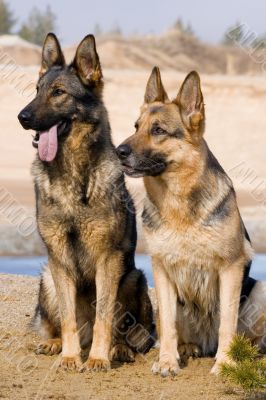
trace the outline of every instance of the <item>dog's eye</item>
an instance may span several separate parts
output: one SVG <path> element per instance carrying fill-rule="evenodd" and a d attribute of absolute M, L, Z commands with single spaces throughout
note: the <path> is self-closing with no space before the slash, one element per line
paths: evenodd
<path fill-rule="evenodd" d="M 136 122 L 134 125 L 135 129 L 138 130 L 139 126 L 140 125 Z"/>
<path fill-rule="evenodd" d="M 65 92 L 64 90 L 57 88 L 53 90 L 52 94 L 54 97 L 63 95 Z"/>
<path fill-rule="evenodd" d="M 153 126 L 151 131 L 152 135 L 165 135 L 166 133 L 166 131 L 159 126 L 157 125 L 155 126 Z"/>

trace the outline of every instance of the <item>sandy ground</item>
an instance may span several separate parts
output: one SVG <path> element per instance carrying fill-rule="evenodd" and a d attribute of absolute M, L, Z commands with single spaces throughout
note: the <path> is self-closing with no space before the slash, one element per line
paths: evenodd
<path fill-rule="evenodd" d="M 232 390 L 222 379 L 208 374 L 213 363 L 213 359 L 201 359 L 191 360 L 176 378 L 163 378 L 152 375 L 150 371 L 151 365 L 157 355 L 157 350 L 153 349 L 144 357 L 139 356 L 133 364 L 128 365 L 114 364 L 108 373 L 86 373 L 82 374 L 62 371 L 58 366 L 59 357 L 35 355 L 34 350 L 39 338 L 28 330 L 27 326 L 33 314 L 36 301 L 38 282 L 36 278 L 11 275 L 0 275 L 0 312 L 1 316 L 0 327 L 0 398 L 7 399 L 44 400 L 49 399 L 86 400 L 91 399 L 100 400 L 133 399 L 170 400 L 174 399 L 191 400 L 231 400 L 243 398 L 240 392 Z"/>
<path fill-rule="evenodd" d="M 217 158 L 233 180 L 235 186 L 242 215 L 249 231 L 256 251 L 266 252 L 266 170 L 265 166 L 266 126 L 265 112 L 266 96 L 266 82 L 264 76 L 234 76 L 202 75 L 202 84 L 206 107 L 207 122 L 206 139 Z M 39 254 L 42 250 L 35 236 L 26 241 L 22 238 L 16 237 L 16 228 L 2 209 L 2 199 L 3 191 L 7 191 L 18 207 L 23 207 L 30 215 L 34 214 L 34 195 L 30 172 L 30 168 L 35 152 L 31 144 L 31 132 L 23 130 L 17 120 L 17 114 L 32 98 L 32 89 L 38 73 L 38 67 L 20 67 L 8 76 L 0 69 L 0 89 L 1 105 L 0 122 L 1 126 L 0 135 L 0 236 L 8 238 L 4 244 L 0 241 L 0 254 Z M 104 99 L 109 113 L 114 143 L 117 145 L 134 132 L 134 124 L 143 100 L 144 90 L 150 70 L 120 70 L 104 69 L 105 83 Z M 164 70 L 161 75 L 170 96 L 174 97 L 185 75 L 172 70 Z M 144 191 L 141 179 L 128 179 L 128 185 L 137 203 L 140 214 Z M 139 242 L 139 250 L 144 251 L 144 244 L 142 238 Z M 17 78 L 22 76 L 20 85 Z"/>

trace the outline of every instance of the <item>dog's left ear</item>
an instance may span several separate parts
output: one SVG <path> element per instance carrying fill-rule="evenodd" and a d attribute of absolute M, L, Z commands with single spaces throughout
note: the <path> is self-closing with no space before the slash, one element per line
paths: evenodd
<path fill-rule="evenodd" d="M 56 66 L 64 66 L 65 64 L 65 59 L 58 40 L 55 34 L 53 33 L 48 33 L 45 39 L 43 46 L 42 53 L 41 68 L 39 74 L 41 76 L 45 74 L 51 67 Z"/>
<path fill-rule="evenodd" d="M 75 57 L 73 62 L 73 66 L 76 70 L 83 83 L 86 85 L 97 85 L 102 79 L 102 72 L 99 58 L 98 54 L 96 50 L 96 44 L 95 39 L 93 35 L 87 35 L 78 46 Z"/>
<path fill-rule="evenodd" d="M 183 121 L 189 130 L 193 132 L 203 133 L 205 116 L 204 109 L 204 103 L 203 96 L 201 90 L 200 79 L 199 75 L 196 71 L 192 71 L 187 75 L 175 100 L 174 101 L 180 108 L 181 114 Z"/>

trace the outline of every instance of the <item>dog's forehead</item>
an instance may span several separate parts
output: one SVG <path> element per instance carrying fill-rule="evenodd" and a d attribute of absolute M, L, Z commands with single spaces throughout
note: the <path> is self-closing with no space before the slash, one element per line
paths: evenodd
<path fill-rule="evenodd" d="M 54 68 L 50 68 L 45 74 L 40 77 L 38 82 L 40 86 L 47 86 L 51 85 L 54 81 L 59 75 L 63 75 L 63 68 L 61 67 L 52 67 Z"/>
<path fill-rule="evenodd" d="M 155 114 L 158 113 L 163 112 L 163 105 L 152 105 L 149 109 L 149 113 L 151 114 Z"/>
<path fill-rule="evenodd" d="M 75 81 L 79 79 L 66 67 L 53 67 L 46 72 L 39 80 L 39 84 L 47 87 L 53 84 L 54 83 L 56 83 L 64 85 L 71 86 L 71 84 L 75 84 Z"/>
<path fill-rule="evenodd" d="M 75 73 L 70 69 L 66 67 L 53 67 L 45 74 L 40 78 L 38 83 L 40 88 L 44 87 L 46 91 L 52 86 L 57 85 L 62 87 L 68 90 L 70 94 L 77 95 L 84 95 L 86 90 Z"/>
<path fill-rule="evenodd" d="M 169 118 L 175 119 L 175 118 L 179 119 L 179 111 L 178 107 L 174 104 L 169 102 L 170 103 L 164 103 L 154 102 L 156 103 L 149 104 L 145 104 L 141 109 L 142 118 L 148 118 L 152 120 L 155 119 L 171 119 Z"/>

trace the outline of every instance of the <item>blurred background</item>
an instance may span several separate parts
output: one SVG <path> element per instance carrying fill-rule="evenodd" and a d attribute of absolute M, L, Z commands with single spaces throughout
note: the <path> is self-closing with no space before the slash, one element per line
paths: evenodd
<path fill-rule="evenodd" d="M 60 0 L 36 2 L 32 0 L 0 0 L 0 182 L 0 256 L 0 267 L 10 265 L 7 256 L 20 257 L 16 261 L 20 267 L 23 256 L 45 256 L 45 252 L 37 234 L 34 215 L 34 193 L 30 169 L 36 151 L 32 146 L 31 133 L 22 129 L 17 120 L 17 113 L 35 96 L 35 85 L 38 75 L 42 43 L 47 32 L 52 31 L 58 35 L 64 49 L 67 60 L 71 60 L 78 42 L 89 32 L 95 34 L 105 80 L 104 98 L 110 117 L 114 143 L 117 145 L 134 132 L 134 123 L 143 100 L 145 85 L 154 64 L 161 68 L 164 85 L 170 96 L 175 96 L 182 81 L 190 70 L 196 69 L 201 76 L 207 116 L 206 137 L 211 149 L 234 182 L 241 212 L 259 259 L 266 263 L 266 211 L 266 45 L 265 2 L 256 0 L 252 2 L 241 0 L 217 2 L 206 0 L 200 2 L 171 0 L 126 2 L 122 0 L 65 2 Z M 135 200 L 140 214 L 144 191 L 141 179 L 127 181 Z M 145 246 L 139 223 L 138 252 L 145 253 Z M 30 265 L 28 258 L 24 265 Z"/>

